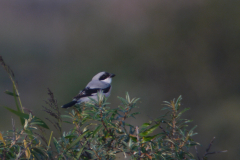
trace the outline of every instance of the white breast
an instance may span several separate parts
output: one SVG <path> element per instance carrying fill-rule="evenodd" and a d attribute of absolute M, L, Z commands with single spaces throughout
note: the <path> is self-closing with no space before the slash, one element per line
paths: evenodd
<path fill-rule="evenodd" d="M 100 81 L 102 81 L 110 84 L 112 82 L 112 78 L 110 77 L 107 78 L 103 80 Z"/>

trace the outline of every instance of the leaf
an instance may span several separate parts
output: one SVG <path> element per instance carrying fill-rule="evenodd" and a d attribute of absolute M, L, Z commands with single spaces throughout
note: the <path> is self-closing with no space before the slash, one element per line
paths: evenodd
<path fill-rule="evenodd" d="M 27 144 L 27 141 L 25 140 L 23 140 L 25 149 L 26 149 L 25 152 L 26 157 L 28 160 L 31 156 L 31 154 L 29 148 Z"/>
<path fill-rule="evenodd" d="M 19 95 L 16 94 L 7 90 L 3 93 L 5 93 L 9 95 L 18 97 Z"/>
<path fill-rule="evenodd" d="M 110 120 L 113 120 L 115 116 L 117 113 L 117 109 L 115 109 L 112 114 L 110 118 Z"/>
<path fill-rule="evenodd" d="M 91 131 L 87 131 L 85 132 L 71 143 L 66 149 L 67 150 L 68 150 L 78 143 L 86 134 L 90 132 Z"/>
<path fill-rule="evenodd" d="M 8 107 L 2 106 L 5 108 L 16 115 L 23 119 L 29 119 L 29 115 L 28 114 L 16 111 Z M 49 129 L 49 128 L 46 123 L 39 118 L 35 117 L 34 116 L 33 122 L 38 123 L 36 124 L 44 128 Z"/>
<path fill-rule="evenodd" d="M 140 114 L 140 112 L 136 112 L 134 113 L 133 113 L 127 116 L 127 117 L 131 117 L 136 118 L 133 116 Z"/>
<path fill-rule="evenodd" d="M 171 144 L 176 144 L 170 139 L 164 139 L 164 141 L 167 141 L 173 143 Z"/>
<path fill-rule="evenodd" d="M 88 141 L 86 140 L 80 150 L 77 154 L 77 159 L 79 159 L 85 146 Z"/>
<path fill-rule="evenodd" d="M 128 146 L 129 146 L 130 149 L 133 143 L 132 142 L 132 138 L 130 138 Z"/>
<path fill-rule="evenodd" d="M 145 131 L 140 133 L 139 135 L 142 136 L 146 136 L 153 132 L 154 130 L 158 128 L 159 124 L 157 124 L 153 126 Z"/>
<path fill-rule="evenodd" d="M 175 106 L 177 111 L 179 109 L 181 100 L 182 100 L 182 96 L 180 95 L 176 101 Z"/>
<path fill-rule="evenodd" d="M 170 107 L 164 107 L 160 110 L 163 110 L 170 109 Z"/>
<path fill-rule="evenodd" d="M 127 91 L 126 94 L 126 99 L 129 104 L 130 102 L 130 97 Z"/>
<path fill-rule="evenodd" d="M 130 139 L 131 138 L 133 142 L 137 142 L 137 137 L 133 136 L 130 135 Z"/>
<path fill-rule="evenodd" d="M 124 99 L 125 98 L 119 97 L 117 98 L 120 99 L 123 104 L 126 105 L 129 103 Z"/>
<path fill-rule="evenodd" d="M 95 104 L 99 103 L 94 99 L 90 97 L 88 97 L 91 101 L 92 102 Z M 90 103 L 89 105 L 91 105 Z M 98 97 L 99 97 L 99 96 L 98 95 Z"/>
<path fill-rule="evenodd" d="M 145 123 L 139 128 L 145 128 L 151 125 L 151 123 Z"/>
<path fill-rule="evenodd" d="M 98 131 L 102 128 L 102 125 L 98 125 L 100 126 L 96 126 L 98 127 L 94 130 L 92 136 L 93 134 L 93 138 L 95 136 Z"/>
<path fill-rule="evenodd" d="M 155 137 L 159 135 L 160 134 L 156 134 L 158 135 L 150 136 L 143 137 L 141 143 L 144 143 L 150 141 L 155 138 Z"/>
<path fill-rule="evenodd" d="M 21 111 L 18 103 L 17 96 L 15 95 L 17 95 L 16 91 L 17 89 L 15 85 L 14 86 L 14 81 L 13 84 L 13 93 L 15 94 L 13 94 L 15 102 L 17 109 L 19 112 L 24 112 L 22 111 Z M 20 117 L 20 121 L 23 126 L 25 122 L 24 120 L 25 119 Z M 19 99 L 20 99 L 20 98 L 19 97 Z"/>
<path fill-rule="evenodd" d="M 139 98 L 135 98 L 137 99 L 133 99 L 132 102 L 133 103 L 135 103 L 139 100 L 141 99 Z"/>
<path fill-rule="evenodd" d="M 61 115 L 61 118 L 68 118 L 72 119 L 72 117 L 68 115 Z"/>
<path fill-rule="evenodd" d="M 0 139 L 3 143 L 5 147 L 6 145 L 6 144 L 1 132 L 0 133 Z"/>
<path fill-rule="evenodd" d="M 193 134 L 193 130 L 198 126 L 196 124 L 189 132 L 189 136 L 191 136 Z"/>
<path fill-rule="evenodd" d="M 180 112 L 177 116 L 176 118 L 180 117 L 183 113 L 190 109 L 191 108 L 186 108 Z"/>
<path fill-rule="evenodd" d="M 53 141 L 55 148 L 56 148 L 58 153 L 60 153 L 59 146 L 59 144 L 55 137 L 53 137 Z"/>
<path fill-rule="evenodd" d="M 91 123 L 87 125 L 83 128 L 83 132 L 85 132 L 89 126 L 94 125 L 98 125 L 95 123 Z"/>

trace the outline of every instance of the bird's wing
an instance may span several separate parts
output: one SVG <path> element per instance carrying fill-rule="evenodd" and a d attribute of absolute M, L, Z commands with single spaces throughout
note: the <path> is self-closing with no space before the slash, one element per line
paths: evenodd
<path fill-rule="evenodd" d="M 110 90 L 111 86 L 110 84 L 102 83 L 95 82 L 91 81 L 81 92 L 80 90 L 80 93 L 74 97 L 74 100 L 77 100 L 83 97 L 86 97 L 91 96 L 95 94 L 99 91 L 102 90 L 104 94 L 105 93 L 106 93 Z"/>

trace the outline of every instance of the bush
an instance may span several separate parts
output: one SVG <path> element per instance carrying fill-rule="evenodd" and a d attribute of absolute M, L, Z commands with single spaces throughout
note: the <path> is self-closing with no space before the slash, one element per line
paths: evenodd
<path fill-rule="evenodd" d="M 137 106 L 138 98 L 131 99 L 127 92 L 125 98 L 118 97 L 121 103 L 117 108 L 113 109 L 108 106 L 107 99 L 99 92 L 97 101 L 93 100 L 89 103 L 87 103 L 73 107 L 71 111 L 65 115 L 61 115 L 57 101 L 54 97 L 53 93 L 48 88 L 48 93 L 50 97 L 46 102 L 47 106 L 42 109 L 52 117 L 46 118 L 59 133 L 59 138 L 52 137 L 52 130 L 50 136 L 46 136 L 46 132 L 49 128 L 45 122 L 31 113 L 23 113 L 27 109 L 23 109 L 16 84 L 14 80 L 14 75 L 10 67 L 5 64 L 0 55 L 0 62 L 8 74 L 13 84 L 13 92 L 5 91 L 5 93 L 13 96 L 16 103 L 16 110 L 6 107 L 5 108 L 14 114 L 19 116 L 22 126 L 19 130 L 15 129 L 14 121 L 12 119 L 12 129 L 6 132 L 0 133 L 0 158 L 3 159 L 68 159 L 97 159 L 106 160 L 116 159 L 116 154 L 123 154 L 125 158 L 138 160 L 142 159 L 164 159 L 168 160 L 175 159 L 207 159 L 209 154 L 224 152 L 227 151 L 213 152 L 209 152 L 211 146 L 213 142 L 212 140 L 204 155 L 200 157 L 197 151 L 197 146 L 199 143 L 194 141 L 193 136 L 198 134 L 194 132 L 195 127 L 191 128 L 187 127 L 191 120 L 181 118 L 183 114 L 189 108 L 181 109 L 181 96 L 169 102 L 164 102 L 165 107 L 161 109 L 166 111 L 166 113 L 154 119 L 150 117 L 150 121 L 145 123 L 140 126 L 135 126 L 125 122 L 129 118 L 134 118 L 140 112 L 132 112 Z M 68 132 L 63 131 L 62 123 L 68 123 L 74 127 Z"/>

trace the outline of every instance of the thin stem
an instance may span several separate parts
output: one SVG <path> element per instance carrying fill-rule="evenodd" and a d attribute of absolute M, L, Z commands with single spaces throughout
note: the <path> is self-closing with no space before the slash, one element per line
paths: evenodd
<path fill-rule="evenodd" d="M 196 153 L 198 160 L 200 160 L 199 154 L 197 148 L 197 146 L 195 146 Z"/>
<path fill-rule="evenodd" d="M 140 160 L 141 154 L 141 150 L 140 141 L 139 132 L 139 128 L 137 125 L 136 128 L 137 139 L 138 147 L 138 153 L 139 157 L 138 160 Z"/>

